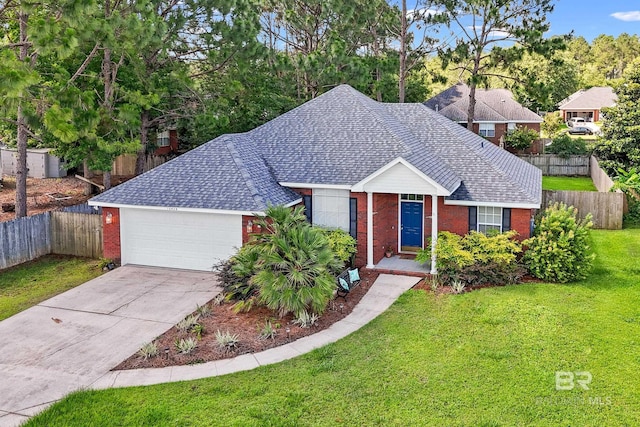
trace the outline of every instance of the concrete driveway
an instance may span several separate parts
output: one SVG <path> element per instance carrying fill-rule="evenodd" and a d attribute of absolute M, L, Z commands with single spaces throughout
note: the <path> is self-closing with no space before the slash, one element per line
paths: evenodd
<path fill-rule="evenodd" d="M 216 275 L 211 273 L 137 266 L 124 266 L 28 309 L 0 323 L 0 340 L 2 347 L 0 354 L 0 427 L 17 425 L 71 392 L 88 386 L 139 349 L 144 344 L 153 340 L 194 310 L 197 304 L 203 305 L 221 291 Z"/>

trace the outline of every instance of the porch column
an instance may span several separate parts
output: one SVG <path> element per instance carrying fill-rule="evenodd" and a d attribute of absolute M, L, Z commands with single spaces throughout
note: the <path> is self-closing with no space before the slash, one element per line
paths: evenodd
<path fill-rule="evenodd" d="M 367 268 L 374 268 L 374 254 L 373 217 L 373 193 L 367 191 Z"/>
<path fill-rule="evenodd" d="M 438 229 L 438 196 L 434 194 L 431 196 L 432 202 L 432 215 L 431 238 L 431 274 L 437 274 L 436 263 L 436 248 Z"/>

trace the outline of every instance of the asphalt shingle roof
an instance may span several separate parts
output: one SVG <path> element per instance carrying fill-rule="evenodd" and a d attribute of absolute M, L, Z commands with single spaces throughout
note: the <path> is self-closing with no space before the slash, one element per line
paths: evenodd
<path fill-rule="evenodd" d="M 617 101 L 617 96 L 611 87 L 593 87 L 587 90 L 581 90 L 574 93 L 560 103 L 559 109 L 563 110 L 580 109 L 587 109 L 598 110 L 605 107 L 610 107 L 615 105 Z"/>
<path fill-rule="evenodd" d="M 378 103 L 346 85 L 342 85 L 245 134 L 224 135 L 92 199 L 99 204 L 178 207 L 246 211 L 262 211 L 270 204 L 287 204 L 295 202 L 301 196 L 278 183 L 341 185 L 353 186 L 400 156 L 453 194 L 449 199 L 482 202 L 539 204 L 541 196 L 541 175 L 539 170 L 421 104 L 388 104 Z"/>
<path fill-rule="evenodd" d="M 490 122 L 543 122 L 542 118 L 538 115 L 515 101 L 510 91 L 506 89 L 488 89 L 476 88 L 475 121 Z M 470 89 L 466 84 L 458 83 L 430 99 L 423 104 L 456 122 L 467 121 L 467 115 Z"/>

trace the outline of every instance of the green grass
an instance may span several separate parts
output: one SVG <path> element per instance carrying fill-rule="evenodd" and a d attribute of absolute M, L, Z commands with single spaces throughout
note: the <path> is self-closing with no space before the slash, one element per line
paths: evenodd
<path fill-rule="evenodd" d="M 388 311 L 349 337 L 306 355 L 275 365 L 217 378 L 145 387 L 76 392 L 30 421 L 29 426 L 110 426 L 114 425 L 161 426 L 213 425 L 226 426 L 397 426 L 420 425 L 430 426 L 603 425 L 640 425 L 640 268 L 635 262 L 640 256 L 640 230 L 593 231 L 597 259 L 590 279 L 569 285 L 529 284 L 484 289 L 460 295 L 435 295 L 418 290 L 405 293 Z M 556 391 L 555 371 L 589 371 L 593 378 L 588 390 Z"/>
<path fill-rule="evenodd" d="M 597 191 L 597 190 L 590 177 L 577 177 L 555 176 L 543 176 L 542 185 L 544 190 L 554 190 L 577 191 Z"/>
<path fill-rule="evenodd" d="M 60 256 L 45 256 L 38 259 L 4 270 L 0 270 L 0 320 L 5 319 L 40 302 L 74 287 L 102 274 L 97 261 L 83 258 Z"/>

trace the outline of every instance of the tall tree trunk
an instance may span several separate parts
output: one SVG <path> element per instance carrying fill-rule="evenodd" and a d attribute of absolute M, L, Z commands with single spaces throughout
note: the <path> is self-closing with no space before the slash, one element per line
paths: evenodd
<path fill-rule="evenodd" d="M 137 156 L 135 170 L 135 176 L 139 175 L 143 173 L 145 164 L 147 147 L 148 143 L 149 123 L 149 112 L 145 109 L 141 114 L 140 137 L 141 146 L 137 153 Z"/>
<path fill-rule="evenodd" d="M 93 170 L 92 172 L 88 165 L 88 160 L 85 159 L 83 162 L 83 176 L 87 179 L 91 179 L 93 176 Z M 93 185 L 89 184 L 90 183 L 85 183 L 84 186 L 84 194 L 88 196 L 92 194 L 93 194 L 94 189 Z"/>
<path fill-rule="evenodd" d="M 476 90 L 476 83 L 472 82 L 469 86 L 470 91 L 469 94 L 468 115 L 467 126 L 467 130 L 473 131 L 473 125 L 475 114 L 475 110 L 476 100 L 475 96 Z"/>
<path fill-rule="evenodd" d="M 26 120 L 23 109 L 21 100 L 17 109 L 17 155 L 16 178 L 15 213 L 15 217 L 19 218 L 27 216 L 27 145 L 28 137 Z M 21 11 L 19 14 L 19 39 L 21 44 L 19 50 L 19 58 L 22 62 L 26 61 L 28 54 L 27 36 L 28 14 Z"/>
<path fill-rule="evenodd" d="M 105 113 L 109 118 L 112 115 L 113 103 L 113 89 L 114 91 L 113 82 L 114 78 L 113 73 L 113 66 L 111 56 L 111 50 L 109 47 L 105 47 L 103 53 L 103 57 L 101 66 L 101 70 L 103 77 L 104 90 L 103 95 L 103 101 L 102 101 Z M 103 182 L 104 190 L 109 190 L 111 187 L 111 169 L 107 171 L 103 171 Z M 110 0 L 106 0 L 104 6 L 104 13 L 106 18 L 109 19 L 112 13 Z"/>
<path fill-rule="evenodd" d="M 407 39 L 407 5 L 406 0 L 402 0 L 400 35 L 399 71 L 399 103 L 404 103 L 405 99 L 405 82 L 407 70 L 406 71 L 407 63 L 407 45 L 406 47 Z"/>
<path fill-rule="evenodd" d="M 472 71 L 470 80 L 469 89 L 470 87 L 469 98 L 468 112 L 467 129 L 473 132 L 473 124 L 475 117 L 476 93 L 477 81 L 476 79 L 480 69 L 480 64 L 482 52 L 480 51 L 476 53 L 474 60 L 474 67 Z"/>

